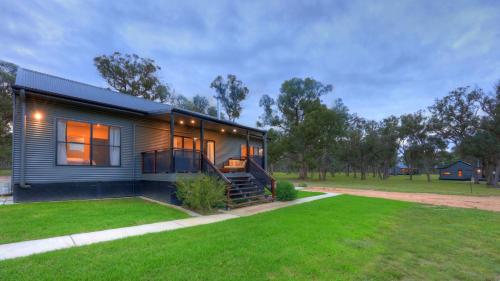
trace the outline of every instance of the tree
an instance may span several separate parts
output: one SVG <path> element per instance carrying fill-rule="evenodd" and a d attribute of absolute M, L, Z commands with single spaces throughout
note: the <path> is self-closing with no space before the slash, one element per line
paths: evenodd
<path fill-rule="evenodd" d="M 484 113 L 481 119 L 481 123 L 475 135 L 466 138 L 461 149 L 465 154 L 473 156 L 480 160 L 486 175 L 487 184 L 491 186 L 497 186 L 499 181 L 500 167 L 500 80 L 496 86 L 496 94 L 492 93 L 484 96 L 481 102 L 481 107 Z"/>
<path fill-rule="evenodd" d="M 407 165 L 411 168 L 416 168 L 420 166 L 424 168 L 427 178 L 427 182 L 431 181 L 430 175 L 432 168 L 436 163 L 440 151 L 446 149 L 446 143 L 440 136 L 434 133 L 433 128 L 435 127 L 431 120 L 424 115 L 423 111 L 418 111 L 418 112 L 401 116 L 401 138 L 404 143 L 404 158 Z"/>
<path fill-rule="evenodd" d="M 218 115 L 217 114 L 215 106 L 211 105 L 209 99 L 205 96 L 200 95 L 196 95 L 190 100 L 182 95 L 175 95 L 171 102 L 174 105 L 181 108 L 192 111 L 208 115 L 215 117 Z M 224 115 L 223 117 L 222 119 L 224 119 Z"/>
<path fill-rule="evenodd" d="M 229 120 L 233 122 L 240 117 L 241 111 L 242 111 L 241 102 L 246 99 L 250 89 L 243 85 L 242 81 L 237 79 L 236 75 L 228 74 L 226 80 L 221 76 L 217 76 L 211 84 L 210 87 L 216 90 L 216 97 L 222 104 Z"/>
<path fill-rule="evenodd" d="M 127 54 L 123 55 L 119 52 L 115 52 L 111 55 L 102 55 L 94 58 L 94 64 L 102 77 L 106 80 L 109 86 L 117 91 L 134 96 L 155 101 L 164 102 L 168 100 L 171 95 L 169 87 L 161 82 L 158 76 L 158 72 L 161 68 L 155 64 L 154 60 L 147 58 L 142 58 L 135 54 Z"/>
<path fill-rule="evenodd" d="M 11 160 L 12 127 L 12 102 L 13 92 L 11 87 L 14 83 L 17 70 L 17 65 L 0 60 L 0 168 L 5 168 L 10 166 Z"/>
<path fill-rule="evenodd" d="M 469 87 L 460 87 L 451 91 L 448 95 L 441 99 L 436 100 L 434 105 L 428 108 L 432 117 L 433 130 L 444 139 L 449 139 L 456 147 L 460 146 L 460 144 L 466 137 L 474 135 L 475 132 L 480 123 L 480 118 L 478 115 L 479 110 L 481 109 L 480 102 L 483 96 L 483 91 L 478 88 L 472 89 Z"/>
<path fill-rule="evenodd" d="M 283 82 L 280 91 L 277 101 L 266 95 L 261 98 L 260 104 L 264 109 L 264 115 L 261 116 L 260 125 L 273 127 L 283 135 L 282 144 L 288 152 L 287 154 L 290 159 L 299 169 L 299 176 L 302 180 L 307 177 L 310 161 L 308 158 L 313 140 L 308 138 L 308 134 L 304 130 L 303 123 L 307 115 L 323 106 L 320 99 L 324 95 L 332 91 L 332 86 L 323 84 L 311 78 L 293 78 Z"/>
<path fill-rule="evenodd" d="M 397 156 L 397 152 L 399 148 L 399 118 L 394 116 L 390 116 L 382 120 L 379 124 L 379 145 L 380 151 L 379 156 L 380 154 L 379 164 L 382 171 L 381 175 L 382 179 L 389 179 L 389 169 L 396 164 Z"/>

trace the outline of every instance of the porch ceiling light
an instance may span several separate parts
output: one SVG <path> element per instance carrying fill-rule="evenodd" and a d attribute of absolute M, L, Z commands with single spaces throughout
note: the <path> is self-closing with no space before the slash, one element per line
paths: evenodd
<path fill-rule="evenodd" d="M 224 133 L 225 131 L 224 127 L 223 129 L 222 127 L 221 132 Z"/>
<path fill-rule="evenodd" d="M 237 132 L 237 129 L 233 129 L 232 132 L 235 133 Z"/>
<path fill-rule="evenodd" d="M 185 123 L 183 122 L 185 121 L 181 120 L 179 122 L 181 125 Z"/>
<path fill-rule="evenodd" d="M 38 111 L 34 113 L 33 116 L 35 120 L 40 121 L 43 117 L 43 115 L 39 112 Z"/>
<path fill-rule="evenodd" d="M 191 124 L 195 124 L 195 120 L 191 120 L 190 122 Z"/>

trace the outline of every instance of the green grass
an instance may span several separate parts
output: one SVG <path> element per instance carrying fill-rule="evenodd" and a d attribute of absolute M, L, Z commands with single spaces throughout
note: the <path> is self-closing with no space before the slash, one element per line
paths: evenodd
<path fill-rule="evenodd" d="M 304 191 L 300 190 L 299 189 L 297 198 L 302 198 L 314 196 L 325 194 L 321 192 L 316 192 Z"/>
<path fill-rule="evenodd" d="M 438 175 L 432 175 L 432 181 L 428 183 L 425 175 L 418 175 L 413 177 L 413 180 L 409 180 L 409 176 L 392 176 L 386 180 L 381 180 L 377 177 L 373 178 L 371 174 L 367 176 L 367 180 L 361 180 L 358 173 L 358 178 L 348 177 L 344 174 L 338 174 L 334 177 L 328 175 L 326 181 L 319 181 L 315 175 L 307 180 L 298 180 L 298 175 L 295 173 L 273 173 L 277 180 L 287 180 L 296 183 L 306 182 L 309 187 L 317 186 L 326 187 L 351 188 L 358 189 L 366 189 L 401 192 L 415 192 L 460 195 L 487 196 L 500 196 L 500 188 L 487 187 L 484 182 L 478 184 L 472 184 L 472 194 L 469 181 L 460 181 L 438 180 Z"/>
<path fill-rule="evenodd" d="M 0 169 L 0 176 L 11 176 L 12 171 L 9 169 Z"/>
<path fill-rule="evenodd" d="M 189 217 L 188 215 L 178 210 L 138 198 L 120 199 L 100 200 L 32 203 L 28 203 L 0 206 L 0 244 L 28 240 L 71 234 L 115 228 L 183 218 Z"/>
<path fill-rule="evenodd" d="M 430 206 L 398 201 L 342 195 L 247 217 L 168 232 L 158 233 L 53 252 L 0 262 L 0 280 L 66 280 L 310 280 L 496 280 L 500 275 L 500 257 L 497 252 L 500 247 L 500 213 L 463 209 Z"/>

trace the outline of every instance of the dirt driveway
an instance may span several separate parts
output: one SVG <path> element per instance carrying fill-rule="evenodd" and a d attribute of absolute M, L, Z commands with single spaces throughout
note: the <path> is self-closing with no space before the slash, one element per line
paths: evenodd
<path fill-rule="evenodd" d="M 470 208 L 500 212 L 500 196 L 488 196 L 482 197 L 474 196 L 446 195 L 426 193 L 413 193 L 393 192 L 369 190 L 350 189 L 342 188 L 309 187 L 308 187 L 306 190 L 324 192 L 331 192 L 355 195 L 361 196 L 382 198 L 405 201 L 436 205 L 441 205 L 453 207 Z"/>

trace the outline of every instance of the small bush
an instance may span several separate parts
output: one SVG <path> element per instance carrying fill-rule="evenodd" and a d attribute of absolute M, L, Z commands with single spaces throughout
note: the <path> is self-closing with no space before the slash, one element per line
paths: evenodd
<path fill-rule="evenodd" d="M 182 201 L 183 205 L 200 213 L 208 213 L 213 212 L 214 208 L 218 208 L 224 206 L 225 194 L 226 186 L 216 178 L 204 175 L 200 175 L 193 177 L 185 177 L 177 181 L 177 196 Z"/>
<path fill-rule="evenodd" d="M 298 191 L 297 191 L 292 183 L 287 181 L 280 181 L 277 183 L 276 196 L 279 201 L 290 201 L 296 199 L 298 195 Z"/>
<path fill-rule="evenodd" d="M 308 186 L 307 183 L 303 182 L 304 183 L 301 183 L 297 186 L 302 187 L 307 187 Z"/>

